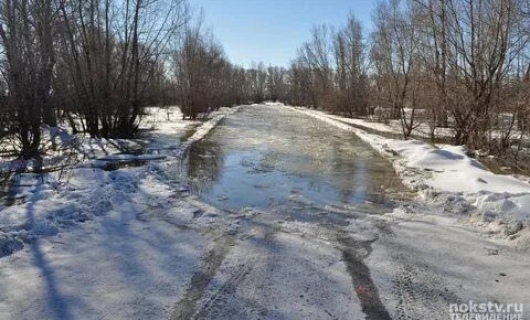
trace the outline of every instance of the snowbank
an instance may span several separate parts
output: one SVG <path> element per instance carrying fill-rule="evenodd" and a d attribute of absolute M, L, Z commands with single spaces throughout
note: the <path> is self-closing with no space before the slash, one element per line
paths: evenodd
<path fill-rule="evenodd" d="M 212 118 L 204 123 L 196 130 L 194 134 L 181 144 L 176 153 L 180 157 L 184 156 L 193 143 L 203 139 L 226 115 L 236 112 L 241 106 L 231 108 L 221 108 L 211 114 Z"/>
<path fill-rule="evenodd" d="M 175 162 L 168 156 L 154 153 L 135 155 L 118 153 L 125 148 L 136 148 L 140 146 L 139 142 L 127 140 L 85 139 L 76 142 L 77 150 L 83 150 L 80 155 L 76 153 L 75 161 L 63 169 L 45 174 L 23 173 L 15 176 L 9 195 L 17 201 L 11 206 L 0 206 L 0 257 L 11 254 L 23 248 L 23 243 L 31 243 L 36 238 L 57 235 L 65 228 L 93 220 L 98 217 L 132 204 L 137 212 L 145 211 L 149 207 L 163 206 L 160 200 L 186 192 L 187 188 L 178 181 L 169 181 L 163 173 L 166 167 Z M 237 108 L 223 108 L 214 113 L 212 118 L 202 123 L 191 137 L 177 146 L 171 156 L 182 156 L 192 143 L 203 138 L 217 125 L 225 115 L 237 111 Z M 191 125 L 185 121 L 176 121 L 172 115 L 169 121 L 161 121 L 162 126 L 153 137 L 154 148 L 161 148 L 159 135 L 166 135 L 167 139 L 178 140 L 176 131 Z M 102 169 L 110 162 L 126 162 L 139 161 L 146 165 L 138 167 L 130 167 L 126 170 L 106 171 Z M 191 219 L 196 208 L 188 206 L 179 211 L 179 215 L 188 217 L 186 221 Z M 63 131 L 59 131 L 62 141 L 72 142 Z M 166 123 L 172 121 L 177 122 L 173 126 Z"/>
<path fill-rule="evenodd" d="M 346 124 L 349 119 L 340 119 L 336 116 L 331 116 L 319 111 L 290 107 L 294 110 L 323 121 L 338 128 L 353 132 L 363 140 L 383 155 L 390 158 L 396 171 L 400 174 L 404 183 L 414 190 L 418 191 L 424 199 L 433 201 L 443 206 L 443 212 L 448 212 L 463 215 L 469 223 L 479 226 L 488 233 L 511 239 L 521 239 L 521 244 L 526 246 L 530 242 L 527 234 L 530 227 L 530 183 L 512 176 L 495 174 L 486 169 L 480 162 L 468 156 L 464 147 L 460 146 L 440 145 L 436 147 L 422 141 L 414 140 L 405 141 L 385 138 L 364 131 Z"/>
<path fill-rule="evenodd" d="M 436 147 L 418 140 L 402 141 L 389 139 L 384 146 L 385 150 L 397 153 L 402 158 L 402 167 L 407 168 L 412 168 L 423 172 L 423 182 L 436 191 L 475 193 L 479 192 L 502 193 L 506 192 L 514 194 L 530 192 L 530 184 L 517 179 L 511 176 L 494 174 L 488 170 L 478 161 L 468 156 L 464 147 L 460 146 L 441 145 Z"/>

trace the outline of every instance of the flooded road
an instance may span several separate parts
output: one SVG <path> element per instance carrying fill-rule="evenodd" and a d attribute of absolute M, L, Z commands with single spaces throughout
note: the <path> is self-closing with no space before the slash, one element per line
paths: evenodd
<path fill-rule="evenodd" d="M 192 146 L 186 167 L 193 193 L 203 201 L 226 212 L 231 231 L 214 237 L 215 241 L 200 270 L 194 276 L 185 298 L 177 302 L 171 319 L 391 319 L 380 298 L 369 269 L 364 261 L 370 255 L 372 243 L 389 230 L 378 219 L 379 215 L 392 211 L 394 201 L 404 189 L 388 161 L 382 158 L 353 134 L 341 131 L 326 124 L 279 106 L 260 105 L 245 107 L 226 118 L 203 140 Z M 218 234 L 224 227 L 211 226 Z"/>
<path fill-rule="evenodd" d="M 210 246 L 184 295 L 173 307 L 171 320 L 190 319 L 359 319 L 376 320 L 399 319 L 450 319 L 448 304 L 476 299 L 492 299 L 487 290 L 478 289 L 489 284 L 475 282 L 476 268 L 464 268 L 454 274 L 454 266 L 467 265 L 461 261 L 488 261 L 478 265 L 490 275 L 483 278 L 489 279 L 500 272 L 498 267 L 506 258 L 517 264 L 514 275 L 521 264 L 516 254 L 503 256 L 494 262 L 485 249 L 495 245 L 471 231 L 442 219 L 437 222 L 429 213 L 444 215 L 444 207 L 412 199 L 392 169 L 392 165 L 351 133 L 338 129 L 286 107 L 267 104 L 243 107 L 227 117 L 203 140 L 193 145 L 180 170 L 187 171 L 193 199 L 206 204 L 192 214 L 195 220 L 207 221 L 208 227 L 201 232 L 210 239 Z M 463 279 L 472 284 L 473 294 L 469 294 L 470 287 L 460 285 Z"/>
<path fill-rule="evenodd" d="M 293 197 L 298 197 L 310 202 L 344 207 L 371 206 L 374 211 L 383 206 L 387 211 L 389 203 L 388 194 L 404 189 L 388 161 L 382 158 L 372 149 L 353 134 L 341 131 L 317 120 L 281 108 L 262 105 L 246 108 L 224 120 L 206 139 L 193 145 L 190 152 L 189 169 L 191 183 L 195 192 L 208 203 L 227 210 L 236 211 L 246 207 L 265 209 L 288 203 Z"/>

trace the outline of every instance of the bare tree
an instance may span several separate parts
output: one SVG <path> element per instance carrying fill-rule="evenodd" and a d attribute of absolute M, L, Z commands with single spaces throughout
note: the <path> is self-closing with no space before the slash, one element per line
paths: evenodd
<path fill-rule="evenodd" d="M 340 112 L 344 112 L 351 117 L 355 115 L 360 116 L 366 116 L 368 113 L 368 85 L 367 76 L 365 70 L 365 61 L 363 37 L 361 23 L 350 13 L 346 26 L 335 35 L 334 46 L 334 50 L 336 67 L 335 71 L 336 83 L 336 111 Z"/>
<path fill-rule="evenodd" d="M 260 62 L 261 63 L 255 64 L 248 70 L 247 75 L 249 84 L 252 92 L 251 95 L 254 102 L 261 102 L 266 99 L 267 81 L 267 71 L 264 64 Z"/>
<path fill-rule="evenodd" d="M 247 85 L 246 76 L 253 71 L 246 71 L 231 64 L 225 56 L 222 47 L 216 43 L 211 32 L 202 33 L 200 25 L 188 29 L 179 48 L 174 57 L 176 67 L 175 76 L 179 93 L 179 100 L 184 117 L 194 119 L 202 114 L 206 114 L 223 106 L 229 106 L 246 100 L 248 95 L 245 88 L 251 87 L 250 81 Z M 264 87 L 265 80 L 260 80 L 259 83 Z"/>
<path fill-rule="evenodd" d="M 269 66 L 267 69 L 267 81 L 266 79 L 267 95 L 268 99 L 275 101 L 279 100 L 284 101 L 285 99 L 286 86 L 285 81 L 286 70 L 284 68 L 278 67 Z"/>
<path fill-rule="evenodd" d="M 408 139 L 416 125 L 415 120 L 418 98 L 418 83 L 419 77 L 422 72 L 419 60 L 418 40 L 419 34 L 417 23 L 419 19 L 418 12 L 414 5 L 403 6 L 399 0 L 392 0 L 388 3 L 380 3 L 374 16 L 375 28 L 372 38 L 371 59 L 377 72 L 376 79 L 379 90 L 379 107 L 390 110 L 389 117 L 400 119 L 404 137 Z"/>
<path fill-rule="evenodd" d="M 47 124 L 54 124 L 51 96 L 52 82 L 52 74 L 54 66 L 53 35 L 53 19 L 54 11 L 50 0 L 42 1 L 24 0 L 20 1 L 4 0 L 0 2 L 0 34 L 1 44 L 4 49 L 2 70 L 7 84 L 8 103 L 14 111 L 12 115 L 16 117 L 16 127 L 21 146 L 20 154 L 23 159 L 40 158 L 41 126 L 45 115 Z"/>
<path fill-rule="evenodd" d="M 330 105 L 333 87 L 333 72 L 331 63 L 332 59 L 332 54 L 331 31 L 326 25 L 317 25 L 312 30 L 312 40 L 303 44 L 300 50 L 300 59 L 311 71 L 311 85 L 312 87 L 314 107 L 317 107 Z"/>
<path fill-rule="evenodd" d="M 69 108 L 66 112 L 73 112 L 82 117 L 84 129 L 93 137 L 131 137 L 135 135 L 145 106 L 159 102 L 155 97 L 163 95 L 161 85 L 166 77 L 163 65 L 166 55 L 170 54 L 169 46 L 173 37 L 179 35 L 188 18 L 184 1 L 140 0 L 115 1 L 111 0 L 60 0 L 60 20 L 63 31 L 61 35 L 61 69 L 59 81 L 63 89 L 72 88 L 69 99 L 74 108 Z"/>

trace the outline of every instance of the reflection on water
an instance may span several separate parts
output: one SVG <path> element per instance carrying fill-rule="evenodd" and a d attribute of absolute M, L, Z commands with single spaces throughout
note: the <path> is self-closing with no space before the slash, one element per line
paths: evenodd
<path fill-rule="evenodd" d="M 190 151 L 189 160 L 189 177 L 193 190 L 207 202 L 224 209 L 235 210 L 250 206 L 264 209 L 298 199 L 322 204 L 343 205 L 361 205 L 372 202 L 379 203 L 385 202 L 385 190 L 392 189 L 399 191 L 404 189 L 395 175 L 389 162 L 383 159 L 368 146 L 360 141 L 354 134 L 339 130 L 317 120 L 274 106 L 246 107 L 224 120 L 206 139 L 194 145 Z"/>

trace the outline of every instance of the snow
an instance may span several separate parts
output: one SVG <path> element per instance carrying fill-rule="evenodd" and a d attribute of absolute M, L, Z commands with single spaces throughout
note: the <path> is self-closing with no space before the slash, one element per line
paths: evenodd
<path fill-rule="evenodd" d="M 137 150 L 147 143 L 152 150 L 162 150 L 170 140 L 181 154 L 191 145 L 179 141 L 183 131 L 198 126 L 191 140 L 200 140 L 226 115 L 238 109 L 223 109 L 215 113 L 212 119 L 202 122 L 183 121 L 175 108 L 170 108 L 170 117 L 162 119 L 160 128 L 150 131 L 149 142 L 122 140 L 92 139 L 81 137 L 71 137 L 63 130 L 51 127 L 50 134 L 62 151 L 73 143 L 76 149 L 75 161 L 63 169 L 44 174 L 25 173 L 15 176 L 11 196 L 20 200 L 12 206 L 0 207 L 0 273 L 2 277 L 2 289 L 0 293 L 0 319 L 35 319 L 43 317 L 61 319 L 81 318 L 94 319 L 106 318 L 119 319 L 165 319 L 176 301 L 181 298 L 207 248 L 208 240 L 196 228 L 209 226 L 213 216 L 220 216 L 219 212 L 185 195 L 188 189 L 184 181 L 168 180 L 164 171 L 175 163 L 175 155 L 158 153 L 134 155 L 121 153 L 125 149 Z M 145 161 L 146 165 L 113 171 L 104 171 L 97 164 L 132 160 Z M 161 117 L 158 111 L 147 118 Z M 166 117 L 168 110 L 163 110 Z"/>
<path fill-rule="evenodd" d="M 484 191 L 494 193 L 501 193 L 506 192 L 511 194 L 530 192 L 530 184 L 517 179 L 511 176 L 494 174 L 488 170 L 478 161 L 469 157 L 466 153 L 466 149 L 461 146 L 456 146 L 442 145 L 435 147 L 429 144 L 417 140 L 405 141 L 393 141 L 389 140 L 386 144 L 387 149 L 397 152 L 403 159 L 405 167 L 417 169 L 429 172 L 430 176 L 423 181 L 436 191 L 458 192 L 473 193 Z"/>
<path fill-rule="evenodd" d="M 178 157 L 182 157 L 193 143 L 202 139 L 224 118 L 227 113 L 236 112 L 239 110 L 240 106 L 236 107 L 230 108 L 220 108 L 220 110 L 216 111 L 211 114 L 212 118 L 208 121 L 199 127 L 192 136 L 187 139 L 184 143 L 182 143 L 176 153 Z"/>
<path fill-rule="evenodd" d="M 108 211 L 130 201 L 134 192 L 143 191 L 135 201 L 141 201 L 146 195 L 169 191 L 170 186 L 156 186 L 156 179 L 163 180 L 159 175 L 160 169 L 165 163 L 157 164 L 151 161 L 161 161 L 166 160 L 167 156 L 158 154 L 143 154 L 139 155 L 125 154 L 109 154 L 93 160 L 88 159 L 79 164 L 61 171 L 52 172 L 44 175 L 31 173 L 18 174 L 14 179 L 12 197 L 26 199 L 22 204 L 7 207 L 0 211 L 0 232 L 11 234 L 25 233 L 34 234 L 38 230 L 39 235 L 55 235 L 58 228 L 94 219 L 94 217 L 103 215 Z M 217 112 L 212 119 L 204 122 L 198 127 L 194 135 L 177 148 L 177 155 L 184 153 L 192 142 L 200 140 L 227 114 L 237 111 L 237 107 L 233 109 L 223 109 Z M 87 139 L 81 146 L 93 154 L 103 151 L 107 152 L 116 145 L 138 147 L 138 142 L 123 140 Z M 146 166 L 120 171 L 109 172 L 102 169 L 104 163 L 127 161 L 133 160 L 149 162 Z M 180 120 L 178 125 L 166 125 L 162 122 L 163 129 L 157 130 L 167 135 L 175 134 L 178 129 L 189 126 L 188 122 Z M 159 146 L 158 136 L 154 135 L 152 146 Z M 149 188 L 142 190 L 144 181 L 149 181 Z M 171 159 L 167 159 L 166 164 L 171 163 Z"/>
<path fill-rule="evenodd" d="M 346 118 L 338 116 L 332 115 L 326 115 L 330 118 L 339 121 L 357 126 L 375 130 L 382 132 L 393 133 L 395 133 L 395 129 L 389 125 L 380 122 L 370 121 L 366 119 L 362 119 Z M 322 114 L 324 114 L 323 111 Z"/>
<path fill-rule="evenodd" d="M 317 115 L 321 118 L 325 117 L 342 123 L 349 124 L 362 129 L 379 132 L 385 134 L 402 135 L 402 127 L 401 120 L 388 120 L 384 122 L 377 121 L 377 117 L 373 116 L 369 116 L 368 118 L 348 118 L 331 114 L 318 110 L 310 110 L 310 114 Z M 418 114 L 412 131 L 412 135 L 426 138 L 430 138 L 430 129 L 431 129 L 427 123 L 421 119 L 422 110 L 417 108 L 416 113 Z M 441 128 L 437 127 L 434 134 L 438 137 L 449 137 L 454 136 L 454 130 L 451 128 Z M 303 110 L 303 108 L 297 107 L 294 108 L 299 108 Z M 410 112 L 410 109 L 405 111 Z"/>
<path fill-rule="evenodd" d="M 361 309 L 359 300 L 355 294 L 345 263 L 341 258 L 341 252 L 332 246 L 314 237 L 310 238 L 303 234 L 296 235 L 285 233 L 269 235 L 257 227 L 250 230 L 246 235 L 251 239 L 232 249 L 207 287 L 206 293 L 200 301 L 198 308 L 201 312 L 198 318 L 213 319 L 261 319 L 266 315 L 266 319 L 362 319 L 364 316 Z M 221 296 L 235 285 L 239 288 L 229 295 Z M 220 307 L 216 300 L 224 300 Z M 249 301 L 253 302 L 249 309 Z"/>
<path fill-rule="evenodd" d="M 159 208 L 169 211 L 178 204 L 170 199 L 174 193 L 171 188 L 145 168 L 137 168 L 108 172 L 95 168 L 71 169 L 69 179 L 60 182 L 49 174 L 43 182 L 37 183 L 24 204 L 8 207 L 0 212 L 0 223 L 4 233 L 21 240 L 24 244 L 21 254 L 4 257 L 0 265 L 3 289 L 0 293 L 0 319 L 35 319 L 47 315 L 51 318 L 63 319 L 72 318 L 106 318 L 125 319 L 133 317 L 142 318 L 163 318 L 174 299 L 181 294 L 184 288 L 170 283 L 184 283 L 190 278 L 203 251 L 204 239 L 197 233 L 184 230 L 175 233 L 175 226 L 161 220 L 146 225 L 139 223 L 147 218 L 141 214 L 149 208 Z"/>
<path fill-rule="evenodd" d="M 77 165 L 89 165 L 93 161 L 95 166 L 103 167 L 109 163 L 119 161 L 134 161 L 161 160 L 161 157 L 138 155 L 145 148 L 145 144 L 154 141 L 157 149 L 176 147 L 180 145 L 180 137 L 184 136 L 186 131 L 191 130 L 200 125 L 201 121 L 182 121 L 182 114 L 178 106 L 163 108 L 154 107 L 146 109 L 146 115 L 144 116 L 141 129 L 148 130 L 149 141 L 138 139 L 133 140 L 119 139 L 91 138 L 82 134 L 72 135 L 67 132 L 68 125 L 64 123 L 59 127 L 43 127 L 43 150 L 47 151 L 43 158 L 43 169 L 54 170 Z M 16 160 L 12 157 L 1 157 L 0 162 L 0 172 L 30 171 L 37 167 L 35 161 L 28 161 Z M 13 150 L 11 143 L 17 144 L 16 140 L 12 141 L 4 141 L 0 145 L 0 149 Z"/>
<path fill-rule="evenodd" d="M 142 155 L 121 154 L 117 154 L 115 155 L 111 155 L 98 158 L 97 160 L 104 161 L 121 161 L 142 160 L 146 161 L 150 160 L 161 160 L 165 158 L 165 156 L 161 155 L 148 155 L 150 154 Z"/>
<path fill-rule="evenodd" d="M 488 233 L 501 237 L 515 240 L 518 245 L 530 248 L 530 242 L 525 235 L 526 229 L 530 229 L 530 183 L 526 180 L 515 176 L 495 174 L 488 170 L 478 161 L 468 156 L 463 146 L 440 145 L 436 146 L 417 140 L 402 140 L 386 138 L 379 135 L 373 134 L 347 124 L 352 119 L 347 119 L 336 116 L 331 116 L 323 112 L 299 107 L 287 107 L 320 120 L 343 130 L 353 132 L 365 142 L 384 156 L 392 160 L 393 166 L 402 178 L 404 183 L 414 190 L 418 191 L 422 198 L 445 206 L 446 210 L 466 217 L 465 222 L 478 226 Z"/>
<path fill-rule="evenodd" d="M 2 276 L 2 289 L 0 293 L 0 319 L 161 319 L 166 318 L 174 302 L 182 297 L 189 280 L 198 266 L 201 257 L 204 253 L 207 242 L 199 233 L 185 230 L 175 231 L 175 227 L 163 221 L 153 221 L 148 224 L 138 222 L 136 214 L 141 208 L 132 205 L 128 208 L 123 207 L 110 212 L 99 220 L 85 223 L 83 227 L 61 233 L 55 237 L 36 239 L 27 244 L 22 253 L 2 258 L 0 269 Z"/>
<path fill-rule="evenodd" d="M 372 115 L 365 118 L 348 118 L 331 114 L 318 110 L 311 110 L 311 113 L 332 119 L 344 123 L 352 125 L 361 129 L 383 134 L 390 134 L 396 136 L 401 136 L 403 133 L 401 120 L 397 119 L 387 119 L 383 122 L 379 121 L 380 117 Z M 415 137 L 430 139 L 431 135 L 431 128 L 429 123 L 429 119 L 424 116 L 425 110 L 421 109 L 415 109 L 415 118 L 411 135 Z M 435 127 L 434 131 L 436 138 L 450 138 L 454 137 L 455 131 L 452 127 L 442 128 L 444 127 Z M 512 129 L 509 134 L 509 138 L 518 138 L 522 136 L 524 140 L 526 138 L 520 130 Z M 491 137 L 505 137 L 507 130 L 497 129 L 499 130 L 491 130 Z M 411 109 L 405 108 L 405 113 L 407 116 L 411 114 Z M 388 118 L 389 112 L 383 116 Z"/>
<path fill-rule="evenodd" d="M 511 246 L 482 237 L 477 237 L 476 233 L 466 229 L 457 223 L 441 216 L 416 216 L 414 220 L 405 221 L 396 219 L 395 215 L 389 214 L 388 219 L 397 220 L 399 224 L 394 227 L 395 232 L 391 235 L 383 235 L 373 246 L 372 254 L 368 257 L 367 262 L 380 293 L 381 299 L 392 313 L 393 319 L 452 319 L 447 309 L 450 303 L 471 301 L 482 302 L 495 301 L 503 303 L 525 303 L 523 319 L 527 319 L 530 315 L 527 305 L 530 301 L 528 270 L 530 259 L 529 255 L 516 250 Z"/>

